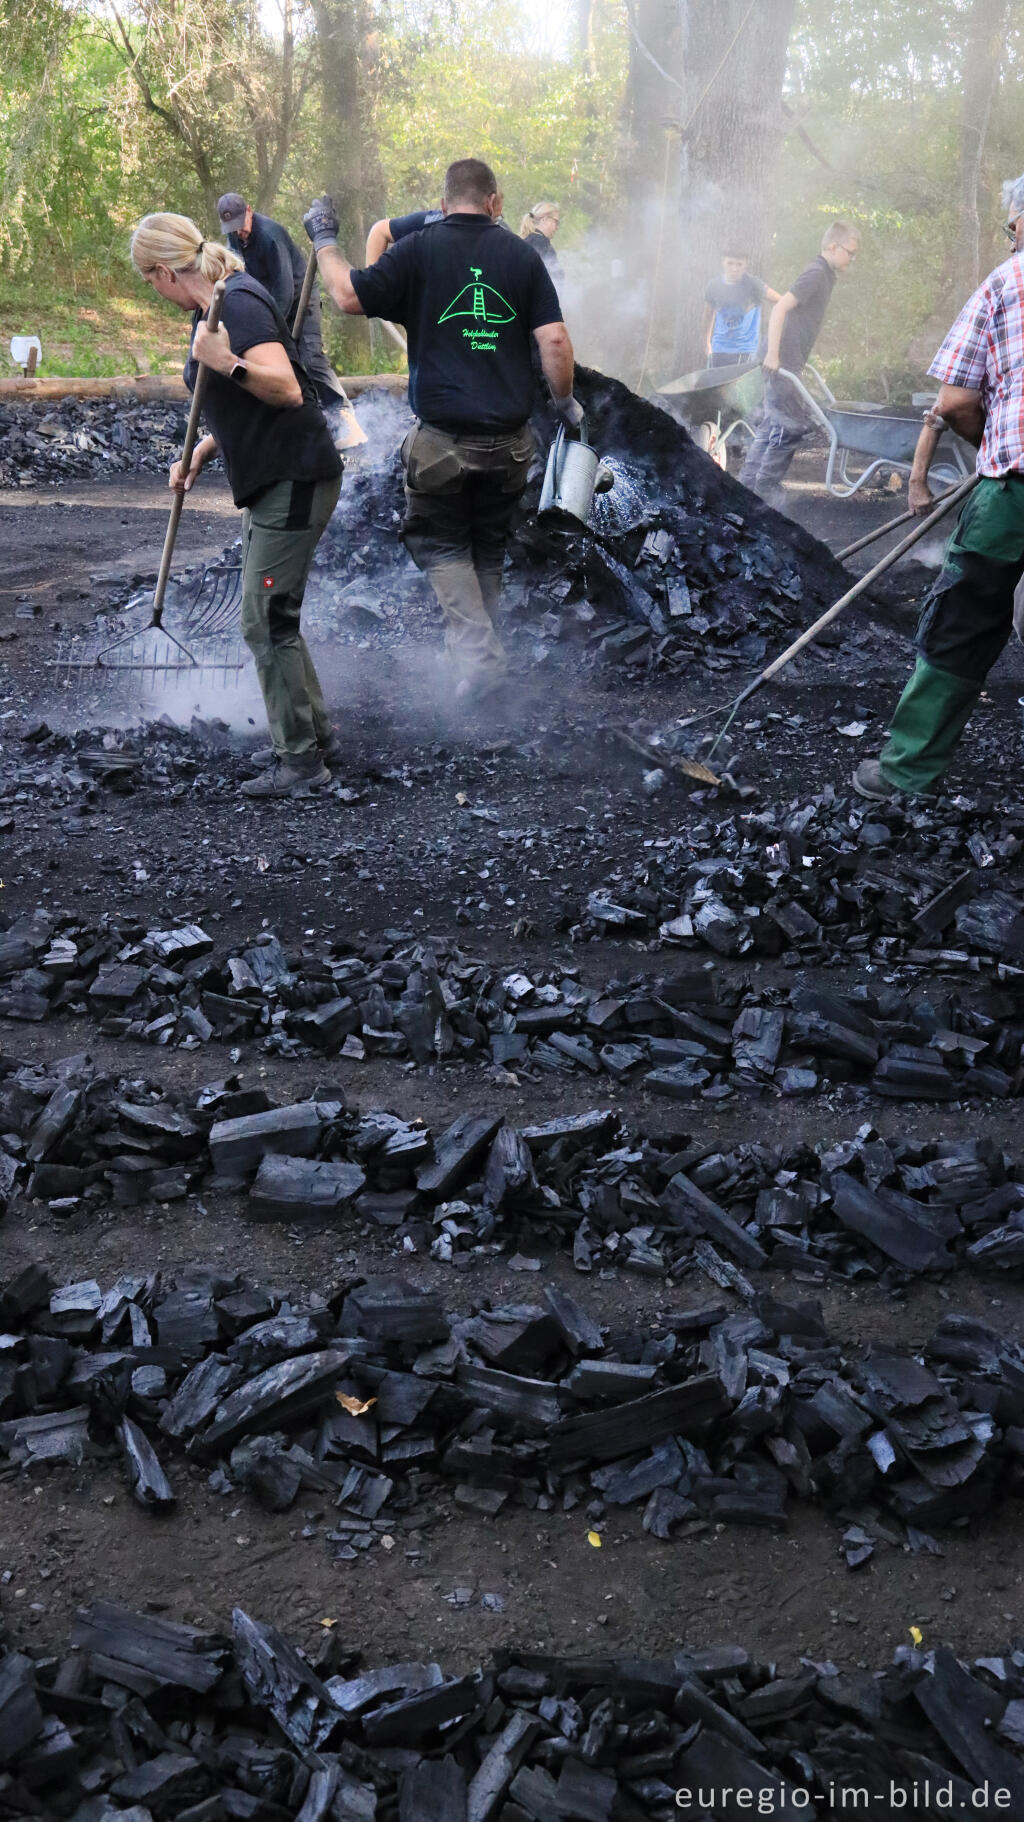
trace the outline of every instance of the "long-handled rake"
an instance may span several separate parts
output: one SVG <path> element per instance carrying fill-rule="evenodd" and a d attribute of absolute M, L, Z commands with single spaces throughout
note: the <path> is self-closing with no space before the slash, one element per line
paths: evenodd
<path fill-rule="evenodd" d="M 163 625 L 164 604 L 175 544 L 185 498 L 184 490 L 173 494 L 149 622 L 147 626 L 126 631 L 98 652 L 92 662 L 97 668 L 124 668 L 154 673 L 166 668 L 198 668 L 198 661 L 188 647 Z M 196 444 L 208 369 L 200 362 L 191 403 L 181 461 L 182 473 L 188 472 Z M 212 331 L 219 326 L 225 286 L 222 279 L 214 287 L 206 321 Z M 158 644 L 162 639 L 173 649 L 169 652 Z M 111 653 L 123 654 L 111 663 Z"/>
<path fill-rule="evenodd" d="M 936 507 L 890 552 L 884 557 L 740 692 L 727 712 L 725 720 L 707 753 L 703 768 L 708 774 L 707 782 L 721 782 L 711 770 L 709 762 L 732 725 L 740 709 L 762 686 L 770 681 L 820 634 L 851 602 L 862 594 L 944 518 L 953 507 L 963 501 L 977 484 L 978 476 L 973 474 L 944 496 Z M 690 726 L 724 712 L 720 706 L 685 718 L 680 725 Z"/>

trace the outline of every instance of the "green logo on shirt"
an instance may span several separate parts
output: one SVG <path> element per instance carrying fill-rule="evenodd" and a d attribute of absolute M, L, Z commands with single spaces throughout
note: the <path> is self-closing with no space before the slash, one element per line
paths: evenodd
<path fill-rule="evenodd" d="M 463 287 L 438 319 L 439 324 L 461 317 L 471 319 L 474 327 L 463 327 L 462 335 L 471 342 L 474 352 L 494 352 L 498 337 L 498 330 L 489 328 L 484 325 L 502 325 L 515 320 L 517 313 L 505 298 L 492 286 L 482 283 L 482 269 L 470 266 L 473 281 Z"/>

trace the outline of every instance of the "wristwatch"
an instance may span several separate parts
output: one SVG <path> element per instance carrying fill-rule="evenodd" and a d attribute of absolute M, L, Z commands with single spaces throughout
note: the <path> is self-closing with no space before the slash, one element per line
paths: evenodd
<path fill-rule="evenodd" d="M 228 377 L 237 384 L 244 385 L 248 377 L 248 367 L 244 360 L 238 359 L 235 363 L 230 372 Z"/>

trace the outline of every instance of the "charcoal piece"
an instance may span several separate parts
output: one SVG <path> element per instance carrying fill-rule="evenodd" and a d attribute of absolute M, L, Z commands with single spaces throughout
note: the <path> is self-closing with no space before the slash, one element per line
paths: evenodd
<path fill-rule="evenodd" d="M 496 1517 L 507 1502 L 509 1492 L 496 1488 L 474 1487 L 465 1482 L 456 1485 L 453 1496 L 456 1505 L 468 1510 L 476 1512 L 487 1518 Z"/>
<path fill-rule="evenodd" d="M 668 1182 L 660 1200 L 669 1215 L 681 1215 L 686 1226 L 695 1218 L 699 1230 L 707 1234 L 716 1244 L 725 1248 L 743 1265 L 750 1269 L 760 1269 L 767 1264 L 767 1257 L 759 1243 L 742 1229 L 737 1222 L 714 1202 L 683 1172 L 679 1172 Z"/>
<path fill-rule="evenodd" d="M 673 1784 L 676 1788 L 675 1804 L 680 1814 L 696 1819 L 700 1814 L 697 1799 L 699 1790 L 721 1792 L 723 1797 L 715 1806 L 723 1822 L 734 1822 L 749 1811 L 737 1798 L 737 1793 L 754 1791 L 763 1805 L 771 1803 L 770 1813 L 776 1822 L 799 1822 L 811 1813 L 803 1802 L 793 1798 L 791 1785 L 758 1759 L 747 1755 L 708 1728 L 680 1753 L 673 1766 Z"/>
<path fill-rule="evenodd" d="M 668 1540 L 677 1524 L 699 1517 L 697 1505 L 669 1486 L 658 1486 L 651 1494 L 644 1511 L 642 1522 L 644 1531 L 661 1540 Z"/>
<path fill-rule="evenodd" d="M 499 1212 L 512 1202 L 536 1192 L 538 1186 L 531 1153 L 521 1134 L 507 1124 L 498 1129 L 489 1153 L 484 1173 L 484 1200 L 495 1212 Z"/>
<path fill-rule="evenodd" d="M 551 1822 L 561 1814 L 557 1806 L 557 1785 L 551 1774 L 540 1765 L 520 1768 L 511 1784 L 510 1794 L 520 1809 L 532 1822 Z M 498 1822 L 505 1822 L 504 1812 Z"/>
<path fill-rule="evenodd" d="M 993 1740 L 992 1732 L 1004 1712 L 1005 1700 L 965 1670 L 949 1649 L 942 1647 L 935 1650 L 931 1672 L 918 1676 L 912 1693 L 948 1751 L 974 1784 L 1005 1788 L 1010 1794 L 1010 1813 L 1024 1814 L 1024 1772 L 1018 1759 Z"/>
<path fill-rule="evenodd" d="M 785 1016 L 781 1009 L 750 1007 L 741 1012 L 732 1029 L 732 1047 L 735 1067 L 769 1077 L 774 1069 L 782 1042 Z"/>
<path fill-rule="evenodd" d="M 0 1767 L 7 1766 L 28 1748 L 43 1732 L 44 1718 L 36 1691 L 35 1666 L 29 1658 L 9 1651 L 0 1662 Z"/>
<path fill-rule="evenodd" d="M 144 940 L 146 946 L 164 964 L 177 967 L 186 962 L 210 953 L 214 946 L 213 939 L 209 937 L 195 923 L 163 931 L 148 931 Z"/>
<path fill-rule="evenodd" d="M 26 1152 L 27 1161 L 36 1165 L 47 1158 L 57 1147 L 75 1121 L 82 1103 L 82 1097 L 79 1090 L 62 1085 L 56 1088 L 32 1127 Z"/>
<path fill-rule="evenodd" d="M 1024 1229 L 1005 1226 L 992 1230 L 967 1248 L 966 1257 L 974 1267 L 981 1271 L 1004 1271 L 1017 1275 L 1024 1272 Z"/>
<path fill-rule="evenodd" d="M 556 1795 L 557 1813 L 560 1817 L 577 1819 L 577 1822 L 612 1822 L 619 1788 L 618 1780 L 608 1772 L 600 1770 L 575 1757 L 568 1757 L 563 1760 L 557 1783 Z"/>
<path fill-rule="evenodd" d="M 21 1464 L 36 1464 L 46 1461 L 64 1461 L 74 1466 L 80 1465 L 90 1449 L 89 1427 L 90 1407 L 82 1405 L 67 1410 L 34 1417 L 25 1417 L 0 1426 L 0 1452 L 6 1451 L 14 1462 Z"/>
<path fill-rule="evenodd" d="M 133 964 L 110 963 L 101 966 L 88 992 L 90 998 L 105 1007 L 122 1008 L 128 1006 L 146 984 L 147 972 L 144 968 Z"/>
<path fill-rule="evenodd" d="M 617 1116 L 613 1109 L 600 1109 L 573 1116 L 569 1115 L 540 1124 L 522 1128 L 522 1136 L 534 1155 L 545 1152 L 560 1142 L 572 1141 L 581 1144 L 597 1144 L 614 1131 Z"/>
<path fill-rule="evenodd" d="M 947 886 L 934 895 L 915 916 L 913 921 L 919 933 L 926 938 L 940 936 L 953 921 L 958 910 L 971 897 L 974 887 L 975 875 L 973 869 L 968 869 L 960 874 Z"/>
<path fill-rule="evenodd" d="M 889 1097 L 900 1098 L 946 1100 L 955 1099 L 959 1091 L 957 1081 L 942 1063 L 938 1052 L 927 1053 L 919 1049 L 914 1056 L 890 1054 L 883 1057 L 878 1063 L 871 1080 L 872 1090 Z"/>
<path fill-rule="evenodd" d="M 557 1324 L 551 1316 L 531 1307 L 492 1311 L 475 1319 L 465 1332 L 487 1365 L 512 1373 L 530 1376 L 544 1368 L 561 1349 L 561 1335 Z"/>
<path fill-rule="evenodd" d="M 541 1729 L 541 1721 L 521 1711 L 515 1711 L 486 1754 L 470 1783 L 466 1811 L 466 1822 L 493 1822 L 506 1790 Z"/>
<path fill-rule="evenodd" d="M 231 1392 L 215 1412 L 213 1420 L 195 1444 L 206 1457 L 230 1449 L 245 1433 L 285 1427 L 295 1419 L 311 1411 L 328 1398 L 344 1372 L 349 1356 L 345 1350 L 323 1350 L 276 1364 Z"/>
<path fill-rule="evenodd" d="M 865 1183 L 844 1171 L 836 1171 L 831 1178 L 833 1207 L 838 1220 L 851 1231 L 867 1239 L 883 1253 L 912 1272 L 947 1268 L 952 1262 L 944 1240 L 927 1222 L 927 1209 L 905 1197 L 897 1198 L 891 1191 L 872 1192 Z"/>
<path fill-rule="evenodd" d="M 720 1381 L 710 1373 L 636 1400 L 631 1400 L 604 1411 L 573 1416 L 552 1427 L 550 1435 L 551 1461 L 557 1467 L 573 1461 L 610 1461 L 651 1446 L 670 1435 L 686 1435 L 701 1429 L 705 1424 L 726 1413 L 730 1405 Z"/>
<path fill-rule="evenodd" d="M 400 1693 L 409 1694 L 440 1686 L 445 1679 L 437 1663 L 412 1663 L 393 1664 L 351 1679 L 336 1677 L 329 1680 L 326 1686 L 336 1707 L 346 1716 L 352 1717 L 381 1702 L 383 1697 Z"/>
<path fill-rule="evenodd" d="M 386 1476 L 361 1466 L 353 1466 L 349 1471 L 339 1492 L 337 1503 L 340 1508 L 370 1522 L 377 1518 L 390 1497 L 395 1483 Z"/>
<path fill-rule="evenodd" d="M 737 1712 L 743 1721 L 759 1726 L 776 1725 L 802 1712 L 809 1704 L 818 1679 L 816 1671 L 809 1669 L 797 1675 L 786 1677 L 776 1676 L 737 1703 Z"/>
<path fill-rule="evenodd" d="M 200 1795 L 206 1782 L 206 1775 L 196 1759 L 191 1754 L 168 1751 L 156 1755 L 136 1768 L 125 1773 L 111 1785 L 111 1795 L 131 1803 L 138 1802 L 165 1814 L 171 1804 L 180 1812 L 181 1805 Z"/>
<path fill-rule="evenodd" d="M 296 1813 L 295 1822 L 327 1822 L 328 1817 L 338 1813 L 333 1806 L 343 1774 L 340 1765 L 336 1762 L 314 1770 L 311 1776 L 301 1810 Z M 367 1813 L 372 1818 L 376 1805 L 374 1795 L 367 1787 L 362 1787 L 374 1805 Z M 347 1804 L 345 1814 L 353 1814 Z"/>
<path fill-rule="evenodd" d="M 232 1615 L 232 1636 L 234 1657 L 252 1701 L 270 1712 L 281 1731 L 298 1749 L 317 1749 L 326 1743 L 341 1718 L 325 1685 L 295 1649 L 276 1629 L 251 1619 L 241 1608 L 234 1608 Z"/>
<path fill-rule="evenodd" d="M 351 1292 L 345 1300 L 339 1328 L 347 1336 L 363 1336 L 376 1345 L 391 1343 L 422 1347 L 447 1340 L 450 1326 L 437 1293 L 420 1290 L 403 1279 L 395 1277 L 371 1278 Z"/>
<path fill-rule="evenodd" d="M 528 1433 L 541 1435 L 560 1422 L 562 1409 L 557 1389 L 545 1381 L 528 1379 L 486 1368 L 461 1364 L 457 1370 L 456 1383 L 466 1397 Z"/>
<path fill-rule="evenodd" d="M 346 1208 L 365 1186 L 365 1172 L 357 1164 L 319 1161 L 268 1153 L 262 1159 L 250 1193 L 249 1209 L 253 1218 L 259 1220 L 293 1219 L 331 1215 Z"/>
<path fill-rule="evenodd" d="M 246 1439 L 232 1450 L 230 1458 L 231 1477 L 237 1484 L 245 1486 L 265 1510 L 280 1512 L 288 1510 L 295 1501 L 303 1482 L 302 1463 L 282 1449 L 280 1438 L 259 1436 Z"/>
<path fill-rule="evenodd" d="M 599 1359 L 581 1361 L 563 1383 L 565 1390 L 581 1401 L 605 1399 L 621 1400 L 648 1390 L 653 1384 L 658 1372 L 657 1365 L 626 1364 L 610 1360 Z"/>
<path fill-rule="evenodd" d="M 710 1080 L 709 1072 L 688 1062 L 682 1062 L 648 1072 L 643 1079 L 643 1085 L 653 1092 L 677 1101 L 692 1101 L 698 1099 Z"/>
<path fill-rule="evenodd" d="M 160 1427 L 165 1433 L 179 1440 L 187 1439 L 207 1424 L 227 1394 L 238 1383 L 241 1369 L 216 1355 L 211 1355 L 198 1363 L 183 1380 L 161 1416 Z"/>
<path fill-rule="evenodd" d="M 544 1292 L 544 1299 L 559 1327 L 566 1345 L 574 1356 L 600 1353 L 604 1347 L 601 1329 L 587 1314 L 570 1294 L 555 1286 L 547 1286 Z"/>
<path fill-rule="evenodd" d="M 20 1327 L 25 1318 L 48 1306 L 54 1287 L 48 1271 L 42 1265 L 34 1263 L 25 1268 L 0 1291 L 0 1322 L 4 1327 L 15 1328 Z"/>
<path fill-rule="evenodd" d="M 169 1293 L 158 1306 L 156 1313 L 157 1332 L 161 1346 L 178 1349 L 190 1358 L 200 1355 L 216 1344 L 220 1336 L 220 1323 L 211 1294 L 201 1288 L 182 1288 Z"/>
<path fill-rule="evenodd" d="M 142 1431 L 130 1418 L 124 1416 L 117 1432 L 124 1452 L 132 1495 L 138 1504 L 151 1511 L 170 1511 L 176 1503 L 176 1497 L 162 1468 L 155 1451 Z"/>
<path fill-rule="evenodd" d="M 480 1710 L 480 1694 L 473 1678 L 446 1680 L 436 1687 L 412 1694 L 365 1714 L 362 1721 L 363 1736 L 368 1746 L 378 1749 L 395 1745 L 410 1746 L 426 1739 L 438 1730 L 465 1720 Z"/>
<path fill-rule="evenodd" d="M 225 1639 L 151 1615 L 136 1614 L 103 1601 L 78 1611 L 72 1633 L 72 1645 L 90 1654 L 94 1665 L 101 1664 L 104 1678 L 144 1692 L 173 1687 L 207 1695 L 220 1680 L 228 1661 Z"/>
<path fill-rule="evenodd" d="M 1024 959 L 1024 905 L 1019 898 L 1002 890 L 995 890 L 971 901 L 957 910 L 955 920 L 959 937 L 974 948 L 1018 963 Z"/>
<path fill-rule="evenodd" d="M 609 1505 L 626 1505 L 647 1497 L 656 1489 L 673 1487 L 684 1472 L 684 1460 L 678 1447 L 673 1440 L 662 1443 L 639 1461 L 628 1467 L 615 1466 L 599 1470 L 592 1475 L 592 1483 Z"/>
<path fill-rule="evenodd" d="M 755 1755 L 762 1751 L 760 1741 L 735 1715 L 715 1701 L 697 1679 L 703 1673 L 688 1668 L 675 1696 L 674 1710 L 679 1719 L 688 1723 L 699 1722 L 704 1729 L 709 1730 L 740 1751 Z M 682 1662 L 677 1658 L 676 1663 L 682 1673 Z"/>
<path fill-rule="evenodd" d="M 201 1128 L 185 1115 L 164 1103 L 138 1103 L 121 1100 L 113 1103 L 112 1109 L 125 1124 L 144 1137 L 153 1141 L 161 1153 L 172 1159 L 185 1159 L 196 1155 L 202 1148 L 203 1136 Z"/>
<path fill-rule="evenodd" d="M 435 1141 L 434 1158 L 417 1172 L 417 1186 L 420 1192 L 442 1200 L 448 1198 L 468 1176 L 470 1170 L 493 1139 L 501 1123 L 501 1117 L 460 1115 Z"/>
<path fill-rule="evenodd" d="M 268 1152 L 302 1158 L 312 1156 L 341 1110 L 341 1103 L 308 1101 L 234 1119 L 219 1121 L 211 1128 L 208 1143 L 214 1169 L 224 1176 L 241 1176 L 255 1168 Z"/>
<path fill-rule="evenodd" d="M 316 1048 L 328 1051 L 340 1048 L 346 1037 L 358 1031 L 360 1024 L 360 1014 L 353 1000 L 348 997 L 337 997 L 305 1014 L 301 1022 L 302 1037 Z"/>
<path fill-rule="evenodd" d="M 438 1760 L 422 1760 L 403 1774 L 399 1784 L 399 1822 L 467 1822 L 478 1814 L 482 1818 L 488 1818 L 494 1813 L 493 1809 L 475 1811 L 467 1807 L 467 1789 L 465 1776 L 454 1757 L 448 1756 Z"/>

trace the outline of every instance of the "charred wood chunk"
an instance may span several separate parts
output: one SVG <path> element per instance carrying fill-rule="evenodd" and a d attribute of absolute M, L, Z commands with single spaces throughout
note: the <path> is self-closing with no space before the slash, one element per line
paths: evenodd
<path fill-rule="evenodd" d="M 608 1410 L 568 1418 L 551 1429 L 550 1457 L 555 1467 L 590 1459 L 610 1461 L 653 1445 L 669 1435 L 688 1435 L 729 1411 L 729 1401 L 719 1378 L 710 1373 L 648 1396 L 617 1405 Z"/>
<path fill-rule="evenodd" d="M 209 1146 L 212 1163 L 219 1173 L 229 1176 L 240 1176 L 255 1168 L 267 1152 L 302 1158 L 311 1156 L 317 1149 L 327 1130 L 341 1111 L 341 1103 L 306 1101 L 291 1106 L 215 1123 L 209 1135 Z"/>
<path fill-rule="evenodd" d="M 351 1163 L 318 1161 L 269 1153 L 262 1158 L 250 1195 L 250 1211 L 256 1220 L 292 1219 L 328 1215 L 344 1210 L 366 1185 L 366 1175 L 359 1166 Z"/>
<path fill-rule="evenodd" d="M 472 1167 L 493 1139 L 501 1123 L 501 1117 L 467 1115 L 458 1117 L 435 1141 L 433 1160 L 421 1167 L 417 1174 L 417 1187 L 421 1193 L 444 1200 L 467 1178 Z"/>

